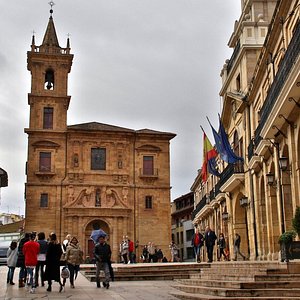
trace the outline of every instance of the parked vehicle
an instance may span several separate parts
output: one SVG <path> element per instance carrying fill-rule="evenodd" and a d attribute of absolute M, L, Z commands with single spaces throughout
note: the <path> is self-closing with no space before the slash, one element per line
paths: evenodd
<path fill-rule="evenodd" d="M 20 237 L 20 234 L 18 233 L 3 233 L 5 234 L 0 234 L 0 265 L 6 265 L 7 263 L 7 251 L 12 241 L 19 241 Z"/>

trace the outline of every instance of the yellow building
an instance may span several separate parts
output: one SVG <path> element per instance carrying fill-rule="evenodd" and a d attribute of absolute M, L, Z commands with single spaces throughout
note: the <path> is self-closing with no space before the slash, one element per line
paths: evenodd
<path fill-rule="evenodd" d="M 221 119 L 228 134 L 229 140 L 236 154 L 244 158 L 243 163 L 227 164 L 219 159 L 218 164 L 221 174 L 219 178 L 211 175 L 206 183 L 202 182 L 199 174 L 193 186 L 195 197 L 194 223 L 202 227 L 208 224 L 215 229 L 217 233 L 224 232 L 232 254 L 234 234 L 238 233 L 242 236 L 241 251 L 254 260 L 279 260 L 279 249 L 278 238 L 280 234 L 292 227 L 291 221 L 296 209 L 300 204 L 299 184 L 300 180 L 299 163 L 300 159 L 299 126 L 300 70 L 299 66 L 300 36 L 299 14 L 300 0 L 276 1 L 265 0 L 257 1 L 246 0 L 241 2 L 242 12 L 239 20 L 235 22 L 234 30 L 228 45 L 234 49 L 232 57 L 226 63 L 221 71 L 222 83 L 220 94 L 223 100 Z"/>
<path fill-rule="evenodd" d="M 118 259 L 119 244 L 125 234 L 132 240 L 139 241 L 141 245 L 152 241 L 167 254 L 171 235 L 170 186 L 170 159 L 169 152 L 170 140 L 176 136 L 172 133 L 162 132 L 147 129 L 135 130 L 94 122 L 67 126 L 67 113 L 71 98 L 68 94 L 68 75 L 71 70 L 73 55 L 70 51 L 70 44 L 68 38 L 66 48 L 60 47 L 56 33 L 51 10 L 51 14 L 42 44 L 37 46 L 33 35 L 31 49 L 27 54 L 28 68 L 31 74 L 31 91 L 28 95 L 28 103 L 30 107 L 30 117 L 29 128 L 24 129 L 28 136 L 28 148 L 26 194 L 26 216 L 25 231 L 43 231 L 47 234 L 53 231 L 57 233 L 60 241 L 69 233 L 78 237 L 85 254 L 90 256 L 93 245 L 89 238 L 94 224 L 100 225 L 108 234 L 113 253 L 113 261 Z"/>

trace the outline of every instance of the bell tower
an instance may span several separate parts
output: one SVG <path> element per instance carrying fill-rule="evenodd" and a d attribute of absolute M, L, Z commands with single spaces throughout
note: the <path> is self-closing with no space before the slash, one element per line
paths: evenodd
<path fill-rule="evenodd" d="M 35 46 L 35 36 L 33 35 L 32 40 L 31 51 L 27 51 L 27 68 L 31 73 L 31 93 L 28 94 L 28 103 L 30 106 L 30 119 L 29 126 L 30 130 L 44 130 L 65 131 L 67 124 L 67 112 L 71 96 L 67 96 L 68 80 L 68 74 L 71 70 L 73 56 L 70 52 L 70 43 L 68 37 L 66 48 L 60 47 L 56 33 L 52 14 L 53 14 L 52 6 L 54 3 L 50 2 L 51 7 L 49 20 L 41 46 Z"/>
<path fill-rule="evenodd" d="M 29 127 L 24 129 L 28 136 L 28 154 L 26 168 L 26 188 L 25 192 L 26 204 L 26 231 L 38 230 L 42 228 L 47 232 L 55 231 L 57 233 L 61 233 L 63 181 L 66 177 L 67 167 L 67 112 L 71 98 L 68 94 L 68 75 L 71 70 L 73 56 L 70 52 L 70 42 L 68 37 L 66 48 L 60 47 L 57 36 L 54 24 L 52 6 L 55 4 L 51 1 L 49 4 L 51 5 L 50 16 L 41 46 L 35 45 L 35 36 L 32 37 L 31 49 L 27 53 L 27 68 L 31 74 L 31 90 L 28 96 L 28 103 L 30 107 Z M 35 215 L 40 212 L 44 217 L 38 220 Z"/>

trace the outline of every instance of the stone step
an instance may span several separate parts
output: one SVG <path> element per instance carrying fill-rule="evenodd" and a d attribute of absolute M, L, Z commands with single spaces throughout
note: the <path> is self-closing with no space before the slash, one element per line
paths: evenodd
<path fill-rule="evenodd" d="M 291 296 L 285 297 L 273 297 L 275 296 L 269 297 L 255 297 L 257 296 L 243 297 L 240 296 L 236 297 L 229 297 L 217 296 L 198 294 L 190 294 L 182 292 L 174 293 L 170 293 L 170 294 L 178 299 L 187 300 L 202 300 L 200 299 L 208 300 L 295 300 L 300 299 L 300 297 L 289 297 Z"/>
<path fill-rule="evenodd" d="M 215 287 L 195 286 L 181 285 L 177 285 L 176 288 L 183 292 L 187 293 L 196 294 L 201 294 L 214 296 L 229 297 L 274 297 L 275 294 L 278 297 L 291 297 L 300 296 L 300 288 L 296 288 L 284 289 L 276 288 L 254 289 L 237 289 L 223 288 Z"/>
<path fill-rule="evenodd" d="M 259 282 L 261 281 L 249 282 L 232 281 L 224 280 L 221 281 L 217 280 L 209 280 L 209 281 L 198 279 L 199 280 L 185 279 L 179 279 L 181 280 L 176 280 L 179 284 L 193 286 L 217 287 L 225 288 L 238 289 L 271 289 L 278 288 L 282 289 L 287 288 L 299 288 L 300 286 L 300 281 L 292 281 L 288 280 L 279 282 L 273 281 L 265 281 Z M 176 284 L 174 287 L 176 288 Z"/>
<path fill-rule="evenodd" d="M 300 274 L 274 274 L 270 275 L 266 274 L 268 275 L 255 275 L 254 277 L 255 281 L 279 281 L 277 282 L 290 280 L 293 281 L 300 281 Z"/>

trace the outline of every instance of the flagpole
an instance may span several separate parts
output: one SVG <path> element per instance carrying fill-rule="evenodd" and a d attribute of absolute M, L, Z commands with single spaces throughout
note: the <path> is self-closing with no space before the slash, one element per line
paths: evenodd
<path fill-rule="evenodd" d="M 205 132 L 202 126 L 200 124 L 200 127 L 202 130 L 205 135 Z"/>

